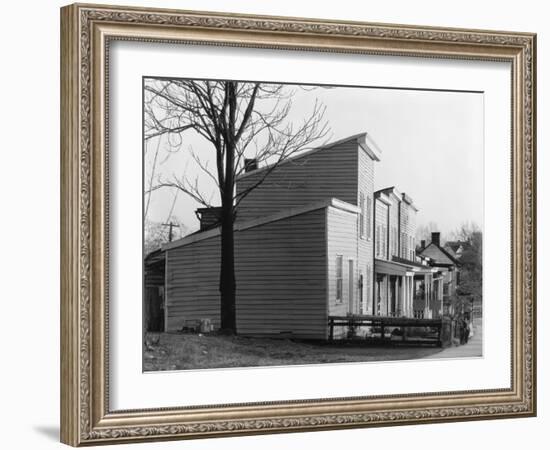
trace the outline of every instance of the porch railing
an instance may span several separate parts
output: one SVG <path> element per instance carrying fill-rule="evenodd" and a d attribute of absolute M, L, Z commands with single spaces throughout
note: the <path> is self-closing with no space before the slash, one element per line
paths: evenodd
<path fill-rule="evenodd" d="M 329 316 L 328 320 L 329 332 L 329 339 L 334 341 L 334 328 L 339 327 L 355 328 L 362 327 L 370 327 L 375 328 L 380 335 L 380 341 L 387 341 L 386 336 L 391 338 L 392 332 L 396 329 L 401 330 L 402 342 L 412 342 L 413 340 L 407 338 L 407 329 L 414 328 L 425 328 L 430 332 L 426 333 L 426 337 L 421 340 L 415 339 L 419 342 L 426 343 L 432 343 L 439 346 L 445 346 L 449 338 L 452 334 L 452 328 L 449 322 L 446 318 L 432 319 L 383 316 L 371 315 L 351 315 L 347 316 Z M 388 334 L 385 333 L 389 330 Z"/>

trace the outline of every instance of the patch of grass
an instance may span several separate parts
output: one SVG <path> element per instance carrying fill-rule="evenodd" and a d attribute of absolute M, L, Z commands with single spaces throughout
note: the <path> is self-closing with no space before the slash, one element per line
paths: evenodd
<path fill-rule="evenodd" d="M 302 342 L 280 339 L 254 338 L 235 336 L 184 334 L 168 333 L 148 333 L 146 337 L 146 346 L 144 354 L 144 371 L 152 371 L 264 366 L 331 363 L 400 360 L 415 359 L 433 355 L 441 351 L 441 349 L 432 347 L 384 346 L 372 346 L 361 343 L 345 344 L 347 343 Z"/>

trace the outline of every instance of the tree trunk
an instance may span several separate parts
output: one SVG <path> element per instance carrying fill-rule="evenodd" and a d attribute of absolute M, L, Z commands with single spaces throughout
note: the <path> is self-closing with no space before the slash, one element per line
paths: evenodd
<path fill-rule="evenodd" d="M 237 334 L 236 319 L 236 293 L 235 270 L 234 245 L 234 224 L 232 207 L 226 208 L 225 206 L 222 210 L 221 225 L 221 255 L 220 278 L 219 288 L 221 299 L 221 332 L 229 334 Z"/>
<path fill-rule="evenodd" d="M 236 95 L 237 83 L 229 81 L 226 85 L 226 94 L 228 105 L 228 121 L 226 125 L 225 146 L 225 182 L 221 194 L 222 205 L 221 230 L 221 257 L 220 280 L 221 308 L 221 329 L 225 334 L 237 334 L 236 317 L 236 292 L 235 269 L 234 240 L 234 198 L 235 156 L 236 147 L 235 128 L 237 101 Z"/>

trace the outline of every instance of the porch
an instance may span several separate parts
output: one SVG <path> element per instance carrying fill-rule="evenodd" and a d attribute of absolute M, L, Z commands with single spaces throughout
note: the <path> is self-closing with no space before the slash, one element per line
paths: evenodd
<path fill-rule="evenodd" d="M 442 301 L 442 288 L 441 279 L 437 269 L 400 258 L 393 257 L 391 261 L 375 259 L 375 271 L 374 300 L 372 310 L 373 314 L 378 316 L 399 317 L 422 319 L 440 318 L 443 314 Z"/>

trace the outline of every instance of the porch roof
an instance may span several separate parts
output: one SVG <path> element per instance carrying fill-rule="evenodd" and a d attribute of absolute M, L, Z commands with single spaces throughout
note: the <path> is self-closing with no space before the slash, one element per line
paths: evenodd
<path fill-rule="evenodd" d="M 375 259 L 375 273 L 388 274 L 388 275 L 409 276 L 423 274 L 430 274 L 438 270 L 431 267 L 421 267 L 415 264 L 409 264 L 393 261 Z"/>
<path fill-rule="evenodd" d="M 375 273 L 379 273 L 391 275 L 400 275 L 398 276 L 413 275 L 413 267 L 403 264 L 385 260 L 375 259 Z"/>

